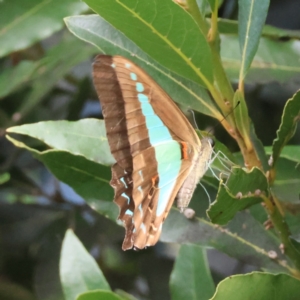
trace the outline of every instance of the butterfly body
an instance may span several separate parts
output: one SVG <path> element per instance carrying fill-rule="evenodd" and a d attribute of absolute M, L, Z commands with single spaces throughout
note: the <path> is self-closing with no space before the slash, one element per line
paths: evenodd
<path fill-rule="evenodd" d="M 190 201 L 192 197 L 195 190 L 196 186 L 205 173 L 208 168 L 209 162 L 210 161 L 213 149 L 213 143 L 210 138 L 203 138 L 201 141 L 201 146 L 198 146 L 195 152 L 196 154 L 192 162 L 192 168 L 189 174 L 179 190 L 176 199 L 177 203 L 177 207 L 183 212 L 186 207 L 188 207 Z"/>
<path fill-rule="evenodd" d="M 196 185 L 205 172 L 212 152 L 212 145 L 209 139 L 200 140 L 191 125 L 169 96 L 160 88 L 150 76 L 128 59 L 118 56 L 99 55 L 95 61 L 93 74 L 94 82 L 102 107 L 109 145 L 116 162 L 112 167 L 112 177 L 111 184 L 115 191 L 114 201 L 120 208 L 119 218 L 124 222 L 126 233 L 122 248 L 125 250 L 133 248 L 141 249 L 155 244 L 160 236 L 162 225 L 176 197 L 178 207 L 182 210 L 187 206 L 194 192 Z"/>

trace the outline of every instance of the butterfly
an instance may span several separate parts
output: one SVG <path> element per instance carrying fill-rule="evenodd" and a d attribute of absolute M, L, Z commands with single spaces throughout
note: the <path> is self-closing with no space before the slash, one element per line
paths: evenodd
<path fill-rule="evenodd" d="M 115 192 L 114 201 L 119 207 L 119 219 L 123 221 L 126 232 L 122 247 L 123 250 L 133 249 L 142 249 L 156 244 L 161 233 L 162 225 L 168 214 L 175 199 L 178 207 L 182 212 L 188 206 L 197 184 L 206 171 L 213 151 L 213 140 L 209 138 L 200 139 L 191 125 L 184 115 L 164 90 L 142 69 L 126 58 L 119 56 L 97 55 L 93 65 L 93 77 L 94 85 L 101 103 L 107 136 L 111 152 L 116 161 L 112 168 L 112 178 L 110 182 Z"/>

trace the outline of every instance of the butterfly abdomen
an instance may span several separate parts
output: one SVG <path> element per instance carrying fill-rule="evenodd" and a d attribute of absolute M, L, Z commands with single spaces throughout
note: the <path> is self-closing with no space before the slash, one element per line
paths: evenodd
<path fill-rule="evenodd" d="M 194 156 L 192 160 L 192 166 L 191 170 L 189 174 L 183 183 L 177 194 L 176 198 L 177 202 L 177 206 L 182 213 L 187 206 L 188 206 L 191 199 L 198 183 L 203 176 L 207 170 L 209 165 L 208 162 L 210 161 L 213 150 L 213 140 L 209 138 L 205 138 L 201 140 L 201 145 L 195 152 Z"/>

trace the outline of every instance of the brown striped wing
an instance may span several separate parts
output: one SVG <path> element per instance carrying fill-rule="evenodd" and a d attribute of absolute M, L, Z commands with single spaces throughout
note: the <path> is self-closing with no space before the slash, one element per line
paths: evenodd
<path fill-rule="evenodd" d="M 119 219 L 123 220 L 126 230 L 126 234 L 123 245 L 124 250 L 134 247 L 139 249 L 155 244 L 159 238 L 162 224 L 165 219 L 180 188 L 187 177 L 192 167 L 192 161 L 201 145 L 199 138 L 186 118 L 167 94 L 157 85 L 155 81 L 136 65 L 127 59 L 119 56 L 114 57 L 101 55 L 95 59 L 93 75 L 94 83 L 101 103 L 109 143 L 112 154 L 116 160 L 116 164 L 112 166 L 112 177 L 111 184 L 115 190 L 115 196 L 114 200 L 118 205 L 120 209 Z M 155 114 L 163 123 L 163 129 L 168 128 L 172 140 L 152 144 L 149 137 L 149 130 L 146 125 L 146 118 L 142 106 L 141 101 L 138 97 L 137 82 L 133 80 L 133 73 L 143 87 L 142 94 L 146 96 L 152 108 Z M 162 177 L 159 173 L 155 153 L 161 149 L 169 149 L 165 145 L 181 150 L 180 167 L 178 174 L 168 174 L 170 179 L 161 189 Z M 168 190 L 162 212 L 157 216 L 160 195 L 163 189 Z M 165 169 L 172 168 L 173 163 L 166 154 Z"/>

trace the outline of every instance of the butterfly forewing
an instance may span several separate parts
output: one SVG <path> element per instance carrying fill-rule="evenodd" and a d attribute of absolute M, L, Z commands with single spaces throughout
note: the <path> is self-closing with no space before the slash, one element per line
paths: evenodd
<path fill-rule="evenodd" d="M 102 107 L 108 139 L 112 154 L 117 162 L 112 168 L 113 177 L 111 183 L 115 190 L 115 201 L 120 209 L 119 218 L 123 221 L 126 228 L 126 234 L 123 245 L 124 250 L 134 247 L 138 248 L 153 245 L 157 242 L 161 231 L 162 223 L 165 219 L 180 188 L 192 169 L 192 161 L 201 144 L 198 137 L 190 124 L 179 109 L 166 93 L 156 84 L 154 80 L 141 69 L 130 61 L 122 57 L 116 56 L 115 57 L 100 55 L 95 59 L 93 76 L 95 85 Z"/>

